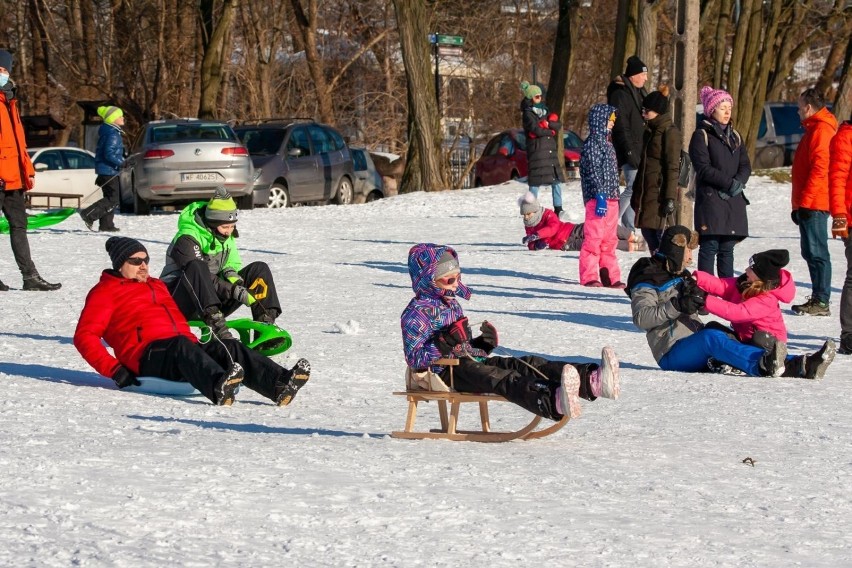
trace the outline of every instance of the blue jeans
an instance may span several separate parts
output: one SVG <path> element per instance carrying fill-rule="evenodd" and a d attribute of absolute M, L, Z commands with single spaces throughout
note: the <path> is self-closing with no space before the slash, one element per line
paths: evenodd
<path fill-rule="evenodd" d="M 699 251 L 697 265 L 698 270 L 712 274 L 717 274 L 714 270 L 714 263 L 718 268 L 718 276 L 722 278 L 734 276 L 734 247 L 741 237 L 724 237 L 713 235 L 699 236 Z"/>
<path fill-rule="evenodd" d="M 553 206 L 556 207 L 562 208 L 562 183 L 558 181 L 553 181 L 550 185 L 552 193 Z M 544 186 L 530 186 L 529 191 L 533 193 L 537 199 L 540 189 L 548 187 L 543 185 Z"/>
<path fill-rule="evenodd" d="M 831 267 L 829 251 L 827 246 L 828 238 L 828 225 L 829 213 L 825 211 L 819 211 L 800 208 L 798 211 L 801 253 L 803 258 L 807 263 L 812 283 L 812 298 L 828 304 L 831 291 Z"/>
<path fill-rule="evenodd" d="M 639 169 L 626 164 L 621 167 L 625 178 L 626 186 L 624 191 L 619 198 L 619 210 L 621 213 L 620 224 L 634 232 L 635 228 L 635 213 L 630 205 L 633 186 L 638 170 Z"/>
<path fill-rule="evenodd" d="M 704 328 L 690 336 L 677 341 L 659 363 L 661 369 L 669 371 L 694 372 L 709 372 L 707 362 L 710 357 L 739 369 L 752 376 L 763 376 L 759 367 L 759 362 L 765 353 L 764 349 L 737 341 L 721 330 Z"/>

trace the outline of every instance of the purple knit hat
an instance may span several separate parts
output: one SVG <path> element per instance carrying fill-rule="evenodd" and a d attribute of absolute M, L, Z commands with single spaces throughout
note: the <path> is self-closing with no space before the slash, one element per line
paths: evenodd
<path fill-rule="evenodd" d="M 721 89 L 717 90 L 709 86 L 703 86 L 699 94 L 704 110 L 704 115 L 710 117 L 715 109 L 723 102 L 728 101 L 733 107 L 733 98 L 729 93 Z"/>

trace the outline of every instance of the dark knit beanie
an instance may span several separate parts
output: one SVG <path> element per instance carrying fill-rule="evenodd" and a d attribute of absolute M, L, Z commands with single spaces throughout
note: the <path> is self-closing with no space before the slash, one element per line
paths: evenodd
<path fill-rule="evenodd" d="M 445 251 L 438 261 L 434 272 L 433 279 L 438 279 L 444 276 L 444 275 L 459 271 L 459 263 L 457 258 L 453 254 L 448 251 Z"/>
<path fill-rule="evenodd" d="M 133 255 L 139 252 L 145 252 L 147 255 L 147 249 L 138 241 L 134 239 L 126 237 L 118 237 L 114 236 L 106 240 L 105 248 L 109 255 L 114 269 L 119 270 L 122 265 Z"/>
<path fill-rule="evenodd" d="M 667 263 L 666 269 L 673 274 L 678 274 L 685 269 L 685 248 L 694 249 L 698 247 L 698 234 L 684 226 L 676 225 L 666 229 L 661 237 L 660 245 L 655 255 L 664 258 Z"/>
<path fill-rule="evenodd" d="M 640 60 L 638 56 L 634 55 L 628 58 L 626 68 L 624 75 L 628 77 L 634 76 L 647 71 L 647 66 Z"/>
<path fill-rule="evenodd" d="M 0 67 L 5 68 L 11 75 L 13 63 L 13 57 L 8 51 L 4 50 L 0 50 Z"/>
<path fill-rule="evenodd" d="M 776 281 L 780 281 L 780 269 L 784 267 L 788 264 L 790 259 L 788 250 L 784 249 L 773 249 L 754 254 L 750 260 L 750 267 L 758 278 L 765 282 Z"/>
<path fill-rule="evenodd" d="M 656 112 L 658 114 L 665 114 L 668 110 L 669 98 L 659 91 L 655 91 L 645 96 L 642 102 L 642 108 L 648 110 Z"/>

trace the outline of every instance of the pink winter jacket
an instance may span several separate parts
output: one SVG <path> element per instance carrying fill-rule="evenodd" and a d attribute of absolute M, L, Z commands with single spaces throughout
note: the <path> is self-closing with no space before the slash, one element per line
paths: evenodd
<path fill-rule="evenodd" d="M 550 249 L 561 250 L 574 228 L 574 224 L 567 222 L 562 222 L 553 210 L 545 208 L 541 220 L 537 225 L 530 227 L 525 227 L 526 235 L 536 233 L 541 240 L 545 241 Z M 535 242 L 531 242 L 527 244 L 530 250 L 536 250 Z"/>
<path fill-rule="evenodd" d="M 795 284 L 790 272 L 782 269 L 780 273 L 780 285 L 773 290 L 745 300 L 737 287 L 737 278 L 720 278 L 701 271 L 695 271 L 693 275 L 699 287 L 708 293 L 705 306 L 708 312 L 730 322 L 739 339 L 744 342 L 749 341 L 756 330 L 768 332 L 781 341 L 787 343 L 787 332 L 779 302 L 789 303 L 795 298 Z"/>

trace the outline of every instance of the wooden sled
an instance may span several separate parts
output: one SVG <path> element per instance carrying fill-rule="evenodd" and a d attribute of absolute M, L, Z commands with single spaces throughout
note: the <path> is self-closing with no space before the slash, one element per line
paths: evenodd
<path fill-rule="evenodd" d="M 451 390 L 433 372 L 417 373 L 409 369 L 406 375 L 407 390 L 392 394 L 407 397 L 408 409 L 404 431 L 392 431 L 391 437 L 403 439 L 444 439 L 456 441 L 494 442 L 505 442 L 517 439 L 528 440 L 545 437 L 561 429 L 570 420 L 567 416 L 543 429 L 536 430 L 543 417 L 535 415 L 527 425 L 517 431 L 501 432 L 491 431 L 488 406 L 488 402 L 509 402 L 504 397 L 493 394 L 482 394 L 462 393 Z M 414 431 L 418 402 L 437 401 L 441 427 L 427 432 Z M 481 430 L 457 430 L 459 411 L 462 403 L 478 402 Z M 438 359 L 435 364 L 449 366 L 451 387 L 453 383 L 453 367 L 458 365 L 458 359 Z M 447 408 L 449 402 L 449 413 Z"/>

